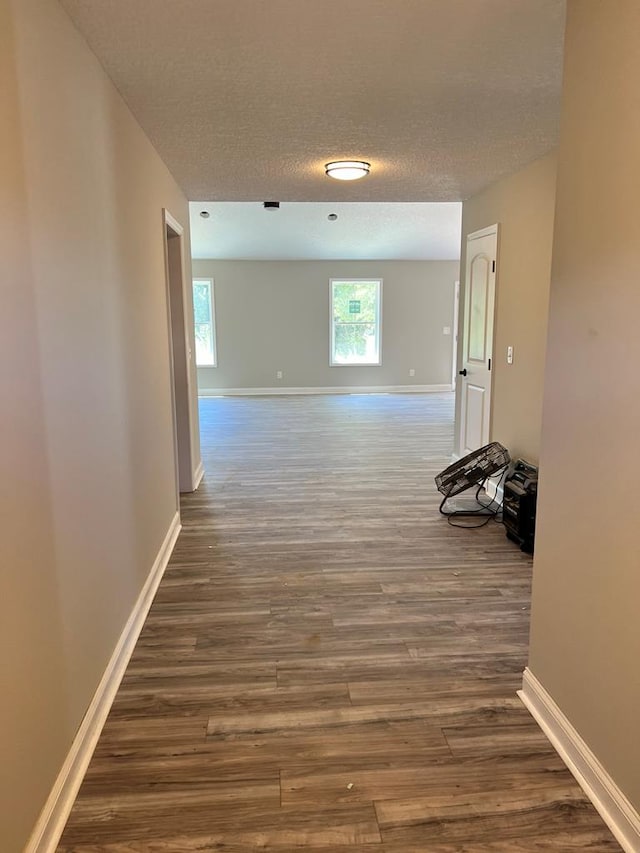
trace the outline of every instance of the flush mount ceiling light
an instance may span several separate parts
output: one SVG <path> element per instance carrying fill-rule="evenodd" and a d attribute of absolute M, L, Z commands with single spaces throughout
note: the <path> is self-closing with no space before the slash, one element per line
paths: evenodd
<path fill-rule="evenodd" d="M 335 161 L 325 164 L 325 170 L 326 175 L 335 179 L 348 181 L 362 178 L 368 175 L 370 170 L 370 163 L 363 161 Z"/>

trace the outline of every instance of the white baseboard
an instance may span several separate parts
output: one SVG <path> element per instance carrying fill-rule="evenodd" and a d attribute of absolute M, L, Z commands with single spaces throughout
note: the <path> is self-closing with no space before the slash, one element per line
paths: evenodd
<path fill-rule="evenodd" d="M 436 385 L 406 385 L 372 386 L 300 387 L 231 388 L 213 389 L 199 388 L 199 397 L 241 396 L 306 395 L 341 394 L 407 393 L 426 393 L 451 392 L 451 386 L 447 384 L 440 384 Z"/>
<path fill-rule="evenodd" d="M 626 853 L 640 853 L 640 816 L 585 742 L 532 672 L 527 667 L 523 675 L 523 688 L 518 694 L 547 737 Z"/>
<path fill-rule="evenodd" d="M 195 471 L 194 476 L 193 491 L 196 491 L 199 487 L 202 481 L 205 471 L 204 465 L 202 459 L 198 465 Z"/>
<path fill-rule="evenodd" d="M 43 809 L 23 853 L 54 853 L 59 841 L 121 681 L 169 559 L 181 528 L 180 515 L 176 512 L 145 583 L 122 632 L 113 653 Z"/>
<path fill-rule="evenodd" d="M 501 506 L 503 501 L 504 491 L 504 476 L 501 472 L 497 478 L 489 478 L 485 485 L 485 491 L 488 497 L 497 504 Z"/>

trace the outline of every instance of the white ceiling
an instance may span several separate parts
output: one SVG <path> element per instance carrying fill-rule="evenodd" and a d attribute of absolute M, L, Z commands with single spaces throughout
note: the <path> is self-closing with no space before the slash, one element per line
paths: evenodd
<path fill-rule="evenodd" d="M 565 0 L 267 0 L 61 0 L 189 198 L 196 200 L 366 201 L 416 202 L 461 200 L 550 150 L 557 138 Z M 325 178 L 322 166 L 328 159 L 359 158 L 371 161 L 372 175 L 360 182 L 343 183 Z"/>
<path fill-rule="evenodd" d="M 260 202 L 192 202 L 190 206 L 191 222 L 192 256 L 197 258 L 283 260 L 302 259 L 351 259 L 458 260 L 460 252 L 461 203 L 282 203 L 278 211 L 266 211 Z M 332 213 L 338 214 L 338 220 L 330 221 L 326 218 Z M 205 210 L 211 215 L 204 220 L 199 213 Z"/>

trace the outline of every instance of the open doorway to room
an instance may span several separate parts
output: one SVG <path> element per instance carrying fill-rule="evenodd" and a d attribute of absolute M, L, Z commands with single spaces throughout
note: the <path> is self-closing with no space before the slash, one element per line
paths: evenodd
<path fill-rule="evenodd" d="M 299 202 L 191 202 L 191 237 L 196 315 L 196 354 L 199 394 L 205 396 L 267 394 L 450 392 L 453 366 L 454 292 L 459 275 L 461 203 Z M 374 345 L 372 353 L 358 350 L 355 340 L 349 357 L 337 357 L 335 347 L 337 331 L 348 336 L 359 332 Z M 334 289 L 339 282 L 375 287 L 377 296 L 371 303 L 360 292 L 338 301 Z"/>
<path fill-rule="evenodd" d="M 459 331 L 458 327 L 459 325 L 460 289 L 460 281 L 456 280 L 454 284 L 454 301 L 452 334 L 452 390 L 456 392 L 457 376 L 458 347 Z"/>
<path fill-rule="evenodd" d="M 190 492 L 197 488 L 197 473 L 194 469 L 194 463 L 191 396 L 192 392 L 192 353 L 189 325 L 192 321 L 191 312 L 186 308 L 191 304 L 186 295 L 185 287 L 183 226 L 165 209 L 163 213 L 168 324 L 171 374 L 171 391 L 174 427 L 174 449 L 176 489 L 176 500 L 181 492 Z"/>

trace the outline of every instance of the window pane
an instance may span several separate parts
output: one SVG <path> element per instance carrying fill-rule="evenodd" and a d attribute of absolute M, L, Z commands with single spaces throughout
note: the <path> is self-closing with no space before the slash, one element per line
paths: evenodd
<path fill-rule="evenodd" d="M 211 324 L 207 323 L 195 323 L 195 330 L 196 358 L 196 364 L 201 365 L 214 365 L 213 340 L 211 330 Z"/>
<path fill-rule="evenodd" d="M 378 353 L 376 328 L 375 324 L 336 324 L 335 331 L 335 347 L 334 360 L 343 363 L 364 363 L 378 361 Z"/>
<path fill-rule="evenodd" d="M 215 366 L 216 362 L 215 349 L 215 330 L 213 314 L 212 285 L 212 280 L 193 280 L 193 292 L 196 364 L 201 365 Z"/>
<path fill-rule="evenodd" d="M 375 323 L 377 319 L 377 308 L 378 282 L 335 282 L 333 294 L 334 316 L 336 322 L 349 322 L 354 321 Z"/>
<path fill-rule="evenodd" d="M 333 348 L 331 361 L 335 364 L 378 364 L 380 360 L 379 331 L 380 280 L 364 281 L 332 281 L 332 302 L 333 306 L 332 327 L 332 336 Z"/>
<path fill-rule="evenodd" d="M 194 281 L 193 288 L 194 312 L 194 319 L 196 324 L 211 323 L 211 310 L 210 281 Z"/>

